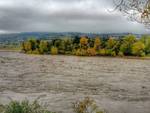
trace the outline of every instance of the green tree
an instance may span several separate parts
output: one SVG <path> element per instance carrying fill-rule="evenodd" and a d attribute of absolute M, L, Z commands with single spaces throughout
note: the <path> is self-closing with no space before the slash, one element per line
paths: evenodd
<path fill-rule="evenodd" d="M 106 48 L 108 49 L 112 49 L 113 50 L 116 45 L 116 43 L 117 41 L 111 37 L 110 37 L 106 43 Z"/>
<path fill-rule="evenodd" d="M 146 54 L 150 54 L 150 36 L 148 35 L 143 35 L 140 40 L 141 41 L 145 44 L 145 52 Z"/>
<path fill-rule="evenodd" d="M 72 38 L 68 38 L 68 37 L 64 39 L 65 45 L 65 53 L 68 54 L 72 54 L 73 48 L 73 42 Z"/>
<path fill-rule="evenodd" d="M 144 42 L 143 44 L 141 41 L 137 41 L 139 42 L 135 42 L 132 47 L 132 54 L 138 56 L 145 56 L 144 50 L 145 48 Z"/>
<path fill-rule="evenodd" d="M 124 53 L 122 54 L 128 55 L 132 55 L 132 46 L 136 41 L 136 37 L 133 35 L 129 35 L 125 36 L 120 47 L 120 51 Z"/>
<path fill-rule="evenodd" d="M 43 40 L 41 40 L 39 46 L 39 50 L 41 54 L 48 53 L 48 42 Z"/>
<path fill-rule="evenodd" d="M 58 47 L 58 53 L 63 54 L 65 54 L 65 42 L 63 38 L 61 41 L 61 42 Z"/>

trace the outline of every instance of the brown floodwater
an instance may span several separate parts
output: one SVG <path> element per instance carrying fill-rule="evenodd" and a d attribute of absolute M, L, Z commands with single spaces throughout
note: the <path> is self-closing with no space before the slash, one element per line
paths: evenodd
<path fill-rule="evenodd" d="M 34 55 L 28 55 L 16 52 L 6 52 L 2 51 L 4 52 L 0 52 L 0 104 L 6 104 L 12 100 L 16 100 L 20 101 L 26 99 L 32 101 L 36 99 L 44 106 L 46 106 L 49 110 L 58 112 L 59 113 L 73 113 L 72 107 L 74 102 L 78 100 L 88 96 L 92 98 L 96 101 L 98 106 L 103 109 L 109 113 L 150 113 L 150 60 L 130 59 L 115 58 L 97 57 L 86 57 L 68 56 Z"/>

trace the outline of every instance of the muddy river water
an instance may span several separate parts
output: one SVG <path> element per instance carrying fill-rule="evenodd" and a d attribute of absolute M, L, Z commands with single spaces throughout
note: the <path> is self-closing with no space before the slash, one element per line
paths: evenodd
<path fill-rule="evenodd" d="M 128 59 L 117 58 L 95 57 L 86 57 L 66 56 L 36 55 L 26 55 L 21 53 L 15 52 L 0 52 L 0 104 L 6 104 L 12 100 L 16 100 L 20 101 L 26 99 L 33 101 L 33 100 L 37 99 L 42 105 L 46 106 L 49 110 L 54 111 L 60 113 L 73 113 L 72 103 L 78 100 L 88 96 L 92 98 L 96 101 L 98 106 L 103 109 L 109 113 L 150 113 L 150 60 Z"/>

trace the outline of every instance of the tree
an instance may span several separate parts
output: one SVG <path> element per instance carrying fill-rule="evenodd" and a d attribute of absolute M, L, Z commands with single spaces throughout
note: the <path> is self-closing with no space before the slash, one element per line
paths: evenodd
<path fill-rule="evenodd" d="M 114 50 L 117 45 L 116 46 L 117 42 L 114 38 L 110 37 L 106 43 L 106 48 L 109 49 Z"/>
<path fill-rule="evenodd" d="M 32 43 L 30 41 L 26 41 L 25 43 L 24 41 L 24 46 L 25 52 L 32 51 Z"/>
<path fill-rule="evenodd" d="M 145 52 L 146 54 L 150 54 L 150 36 L 146 35 L 145 35 L 141 37 L 140 41 L 142 41 L 145 45 Z"/>
<path fill-rule="evenodd" d="M 95 50 L 99 50 L 101 45 L 101 41 L 99 37 L 96 37 L 94 41 L 94 46 Z"/>
<path fill-rule="evenodd" d="M 73 49 L 73 40 L 72 39 L 67 37 L 67 38 L 64 39 L 65 45 L 65 49 L 66 53 L 71 53 Z"/>
<path fill-rule="evenodd" d="M 116 7 L 115 6 L 115 10 L 117 9 L 127 15 L 131 20 L 136 21 L 145 25 L 148 27 L 150 27 L 150 0 L 113 0 L 114 3 Z"/>
<path fill-rule="evenodd" d="M 123 52 L 123 54 L 128 55 L 132 55 L 132 46 L 136 40 L 136 37 L 133 35 L 129 35 L 125 36 L 120 47 L 120 52 Z"/>
<path fill-rule="evenodd" d="M 88 42 L 88 38 L 86 37 L 81 37 L 80 39 L 80 43 L 82 47 L 87 46 Z"/>
<path fill-rule="evenodd" d="M 43 54 L 48 52 L 48 42 L 43 40 L 41 40 L 39 46 L 40 53 Z"/>
<path fill-rule="evenodd" d="M 58 47 L 58 53 L 63 54 L 65 54 L 65 41 L 62 39 Z"/>
<path fill-rule="evenodd" d="M 132 54 L 138 56 L 145 56 L 144 50 L 145 48 L 144 42 L 143 44 L 141 41 L 137 41 L 139 42 L 135 42 L 132 47 Z"/>

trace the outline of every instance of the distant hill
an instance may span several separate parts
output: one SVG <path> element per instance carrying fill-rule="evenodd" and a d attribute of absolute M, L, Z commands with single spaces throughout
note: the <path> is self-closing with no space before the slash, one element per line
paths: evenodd
<path fill-rule="evenodd" d="M 100 36 L 102 38 L 107 38 L 111 36 L 113 37 L 120 38 L 124 36 L 130 34 L 128 33 L 113 33 L 105 34 L 107 33 L 103 34 L 97 33 L 98 34 L 94 33 L 87 33 L 71 32 L 62 32 L 58 33 L 52 32 L 25 32 L 23 33 L 18 33 L 4 34 L 0 34 L 0 44 L 9 43 L 18 43 L 28 39 L 28 38 L 33 37 L 39 39 L 41 39 L 50 40 L 55 38 L 70 37 L 82 36 L 85 35 L 91 38 L 92 38 L 96 36 Z M 136 35 L 138 38 L 141 37 L 142 34 L 133 34 Z"/>

